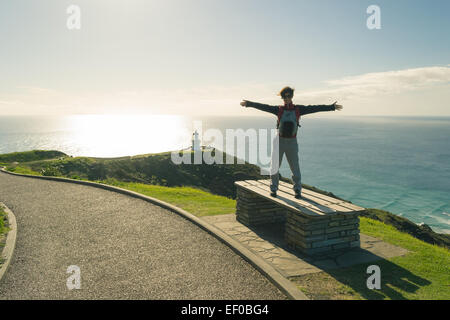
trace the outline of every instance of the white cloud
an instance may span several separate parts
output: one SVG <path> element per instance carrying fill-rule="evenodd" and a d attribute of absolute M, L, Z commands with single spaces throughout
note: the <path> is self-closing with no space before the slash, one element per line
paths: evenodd
<path fill-rule="evenodd" d="M 352 99 L 376 96 L 382 94 L 395 94 L 420 89 L 424 89 L 439 85 L 448 85 L 450 82 L 450 66 L 434 66 L 428 67 L 382 72 L 369 73 L 360 75 L 325 81 L 326 87 L 322 89 L 308 90 L 301 92 L 296 95 L 308 100 L 313 99 L 328 98 L 332 97 L 339 100 L 348 100 Z"/>
<path fill-rule="evenodd" d="M 128 114 L 139 113 L 205 115 L 263 115 L 257 110 L 242 110 L 238 102 L 244 99 L 275 105 L 282 102 L 276 94 L 285 83 L 249 83 L 230 86 L 210 86 L 176 89 L 153 89 L 138 91 L 104 92 L 90 92 L 81 94 L 54 90 L 55 89 L 22 86 L 17 93 L 0 94 L 0 114 L 58 114 L 109 113 Z M 420 93 L 423 88 L 423 98 L 433 92 L 440 93 L 440 98 L 433 98 L 441 105 L 450 105 L 446 92 L 450 82 L 450 65 L 370 73 L 325 81 L 322 88 L 303 90 L 297 88 L 295 99 L 298 104 L 322 104 L 331 103 L 336 100 L 345 104 L 346 114 L 389 114 L 388 105 L 398 105 L 408 103 L 408 113 L 411 112 L 411 91 L 422 100 Z M 449 113 L 441 106 L 437 113 Z M 406 112 L 398 107 L 395 112 Z M 416 110 L 422 110 L 418 104 Z"/>

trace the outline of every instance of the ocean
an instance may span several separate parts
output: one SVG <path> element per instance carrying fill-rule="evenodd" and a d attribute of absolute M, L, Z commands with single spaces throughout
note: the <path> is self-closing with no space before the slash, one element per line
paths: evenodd
<path fill-rule="evenodd" d="M 298 136 L 302 182 L 326 190 L 363 207 L 383 209 L 407 218 L 416 223 L 426 223 L 438 232 L 450 233 L 450 117 L 324 117 L 311 115 L 302 118 Z M 226 137 L 226 129 L 269 129 L 275 126 L 276 118 L 269 115 L 265 117 L 217 117 L 195 118 L 165 115 L 133 116 L 105 116 L 82 115 L 62 117 L 20 117 L 0 116 L 0 153 L 41 149 L 58 150 L 74 156 L 115 157 L 178 150 L 190 146 L 193 129 L 193 120 L 202 121 L 202 134 L 211 129 L 217 129 Z M 279 172 L 284 176 L 290 177 L 290 171 L 284 158 Z M 203 141 L 203 144 L 220 147 L 217 141 Z M 243 150 L 234 149 L 234 154 Z M 270 140 L 265 144 L 270 148 Z"/>

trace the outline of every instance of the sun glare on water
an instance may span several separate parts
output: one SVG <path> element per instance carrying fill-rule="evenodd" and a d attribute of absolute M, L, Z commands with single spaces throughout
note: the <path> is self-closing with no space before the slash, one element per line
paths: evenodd
<path fill-rule="evenodd" d="M 191 134 L 188 120 L 181 116 L 170 115 L 77 115 L 69 117 L 68 122 L 69 130 L 73 135 L 73 141 L 82 148 L 77 153 L 80 155 L 102 157 L 113 157 L 162 152 L 176 150 L 189 146 L 189 142 Z"/>

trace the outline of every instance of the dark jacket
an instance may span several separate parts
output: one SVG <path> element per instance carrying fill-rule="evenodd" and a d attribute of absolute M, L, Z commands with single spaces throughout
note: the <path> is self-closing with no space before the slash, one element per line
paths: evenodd
<path fill-rule="evenodd" d="M 324 111 L 335 111 L 335 106 L 333 105 L 310 105 L 306 106 L 302 105 L 294 105 L 298 107 L 299 107 L 301 116 L 312 113 Z M 252 107 L 262 111 L 268 112 L 278 116 L 279 108 L 281 107 L 277 106 L 272 106 L 264 104 L 248 101 L 247 102 L 247 107 Z"/>

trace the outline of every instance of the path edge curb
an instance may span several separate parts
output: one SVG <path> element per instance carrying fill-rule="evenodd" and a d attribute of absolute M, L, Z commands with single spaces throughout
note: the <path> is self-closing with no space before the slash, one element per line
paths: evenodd
<path fill-rule="evenodd" d="M 78 180 L 60 177 L 21 174 L 8 171 L 3 167 L 0 166 L 0 172 L 11 175 L 38 179 L 71 183 L 84 185 L 98 188 L 123 194 L 146 201 L 175 213 L 193 223 L 219 240 L 230 248 L 256 269 L 291 300 L 310 300 L 306 295 L 295 286 L 291 281 L 286 278 L 279 272 L 260 257 L 255 254 L 238 242 L 211 224 L 196 216 L 182 209 L 161 200 L 132 191 L 109 185 L 83 180 Z M 1 279 L 1 271 L 0 273 L 0 281 Z"/>
<path fill-rule="evenodd" d="M 17 225 L 16 218 L 14 214 L 4 203 L 0 202 L 0 207 L 3 207 L 4 211 L 7 213 L 8 225 L 9 230 L 6 235 L 6 239 L 5 244 L 1 253 L 1 257 L 4 261 L 4 263 L 0 265 L 0 283 L 3 277 L 6 273 L 11 261 L 14 251 L 16 243 L 17 233 Z"/>

